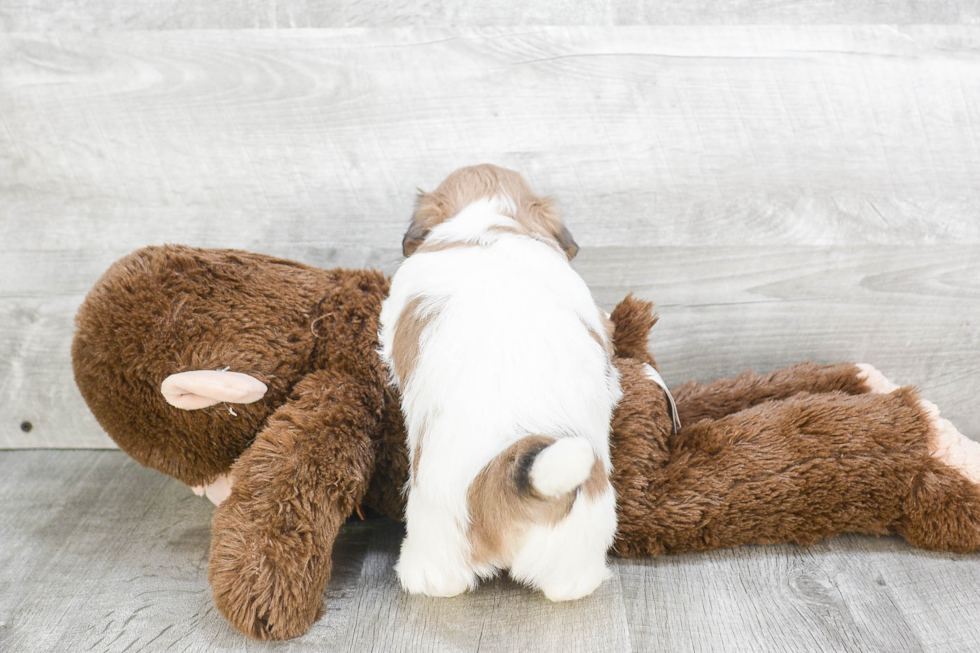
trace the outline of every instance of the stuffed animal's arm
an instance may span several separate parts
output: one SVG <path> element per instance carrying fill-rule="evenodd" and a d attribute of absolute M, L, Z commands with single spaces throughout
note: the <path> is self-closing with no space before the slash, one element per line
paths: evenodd
<path fill-rule="evenodd" d="M 672 389 L 682 424 L 688 425 L 704 419 L 717 419 L 769 400 L 787 398 L 802 392 L 815 394 L 838 391 L 854 395 L 874 391 L 890 391 L 898 387 L 891 383 L 871 366 L 846 363 L 827 365 L 818 365 L 811 362 L 804 362 L 760 376 L 750 371 L 730 379 L 722 379 L 702 384 L 691 381 Z"/>
<path fill-rule="evenodd" d="M 318 616 L 331 569 L 331 551 L 339 528 L 360 502 L 368 486 L 375 458 L 370 434 L 376 431 L 384 393 L 379 386 L 332 370 L 311 373 L 296 385 L 290 400 L 270 416 L 264 429 L 232 468 L 232 493 L 214 512 L 209 577 L 217 607 L 232 624 L 248 636 L 259 639 L 285 639 L 303 634 Z"/>
<path fill-rule="evenodd" d="M 720 379 L 709 383 L 701 384 L 691 381 L 672 390 L 682 425 L 692 424 L 702 419 L 717 419 L 768 400 L 786 398 L 801 392 L 820 393 L 839 391 L 849 394 L 862 394 L 868 392 L 890 392 L 898 387 L 869 365 L 846 363 L 831 365 L 821 365 L 805 362 L 763 375 L 746 372 L 734 379 Z M 613 338 L 617 356 L 658 367 L 648 349 L 647 341 L 652 327 L 658 319 L 652 312 L 653 305 L 630 294 L 617 305 L 609 317 L 614 325 Z"/>

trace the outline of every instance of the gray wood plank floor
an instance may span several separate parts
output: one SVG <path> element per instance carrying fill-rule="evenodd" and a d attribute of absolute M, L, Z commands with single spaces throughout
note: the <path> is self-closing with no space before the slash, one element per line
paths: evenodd
<path fill-rule="evenodd" d="M 328 613 L 303 638 L 282 644 L 248 643 L 214 611 L 206 578 L 211 505 L 171 479 L 141 467 L 118 451 L 5 451 L 0 454 L 0 651 L 264 651 L 672 651 L 765 652 L 888 651 L 980 651 L 980 592 L 980 557 L 931 553 L 912 549 L 899 539 L 847 536 L 806 548 L 791 546 L 756 547 L 638 561 L 614 560 L 614 577 L 587 600 L 555 605 L 505 579 L 487 583 L 474 592 L 447 601 L 402 595 L 392 570 L 403 530 L 399 524 L 386 520 L 347 523 L 334 552 L 334 575 L 326 594 Z"/>

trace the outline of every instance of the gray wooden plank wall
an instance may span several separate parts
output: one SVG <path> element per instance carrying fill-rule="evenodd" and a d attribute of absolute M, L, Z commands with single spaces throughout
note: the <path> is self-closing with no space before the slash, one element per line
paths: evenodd
<path fill-rule="evenodd" d="M 107 2 L 103 0 L 6 0 L 0 7 L 0 30 L 5 31 L 308 28 L 383 27 L 418 25 L 439 26 L 621 25 L 678 24 L 882 24 L 980 24 L 980 4 L 969 0 L 823 0 L 816 2 L 809 0 L 688 0 L 614 0 L 583 2 L 572 0 L 537 0 L 529 3 L 512 0 L 484 0 L 476 3 L 456 0 L 378 0 L 370 3 L 356 0 L 213 0 L 209 2 L 188 2 L 184 0 L 150 0 L 142 2 Z"/>
<path fill-rule="evenodd" d="M 980 436 L 980 162 L 980 31 L 972 25 L 713 25 L 605 27 L 431 27 L 289 30 L 126 30 L 159 24 L 125 20 L 123 6 L 90 1 L 46 11 L 44 3 L 3 3 L 8 29 L 59 29 L 0 34 L 0 447 L 111 447 L 73 387 L 68 356 L 72 317 L 84 294 L 112 261 L 139 246 L 169 242 L 255 250 L 321 265 L 394 267 L 416 187 L 430 188 L 457 166 L 486 160 L 518 169 L 541 191 L 555 195 L 583 249 L 576 265 L 607 308 L 631 289 L 658 303 L 662 316 L 652 343 L 670 383 L 768 369 L 805 359 L 870 361 L 901 383 L 917 383 L 968 436 Z M 886 3 L 880 18 L 975 22 L 976 3 L 935 4 Z M 821 23 L 797 3 L 774 3 L 762 23 L 786 15 Z M 828 15 L 861 22 L 840 4 L 816 3 Z M 738 3 L 720 3 L 719 23 L 741 17 Z M 176 25 L 199 26 L 191 10 L 171 13 Z M 75 32 L 89 20 L 106 22 L 107 31 Z M 397 9 L 377 20 L 397 22 Z"/>

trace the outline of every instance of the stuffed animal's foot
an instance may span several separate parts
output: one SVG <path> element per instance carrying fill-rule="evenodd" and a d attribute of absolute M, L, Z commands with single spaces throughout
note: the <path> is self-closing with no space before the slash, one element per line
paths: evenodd
<path fill-rule="evenodd" d="M 929 445 L 930 454 L 934 457 L 961 473 L 967 480 L 980 485 L 980 444 L 966 437 L 948 420 L 940 416 L 939 408 L 933 403 L 924 399 L 919 399 L 920 406 L 931 424 L 932 439 Z"/>
<path fill-rule="evenodd" d="M 927 458 L 921 468 L 911 480 L 910 492 L 904 502 L 904 514 L 897 531 L 914 545 L 922 548 L 963 553 L 980 551 L 980 444 L 963 436 L 950 421 L 940 416 L 939 410 L 932 402 L 912 396 L 919 410 L 921 419 L 927 423 L 926 448 Z"/>
<path fill-rule="evenodd" d="M 864 384 L 871 393 L 887 394 L 901 387 L 890 380 L 874 367 L 868 364 L 857 364 L 859 371 L 857 376 Z"/>

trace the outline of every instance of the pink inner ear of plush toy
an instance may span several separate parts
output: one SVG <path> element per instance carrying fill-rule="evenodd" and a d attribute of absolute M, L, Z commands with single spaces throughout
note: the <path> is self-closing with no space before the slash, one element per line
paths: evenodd
<path fill-rule="evenodd" d="M 167 377 L 161 385 L 161 391 L 168 403 L 178 408 L 189 410 L 199 409 L 222 402 L 244 404 L 256 401 L 263 397 L 267 390 L 267 386 L 253 377 L 239 372 L 201 370 L 178 373 Z"/>

